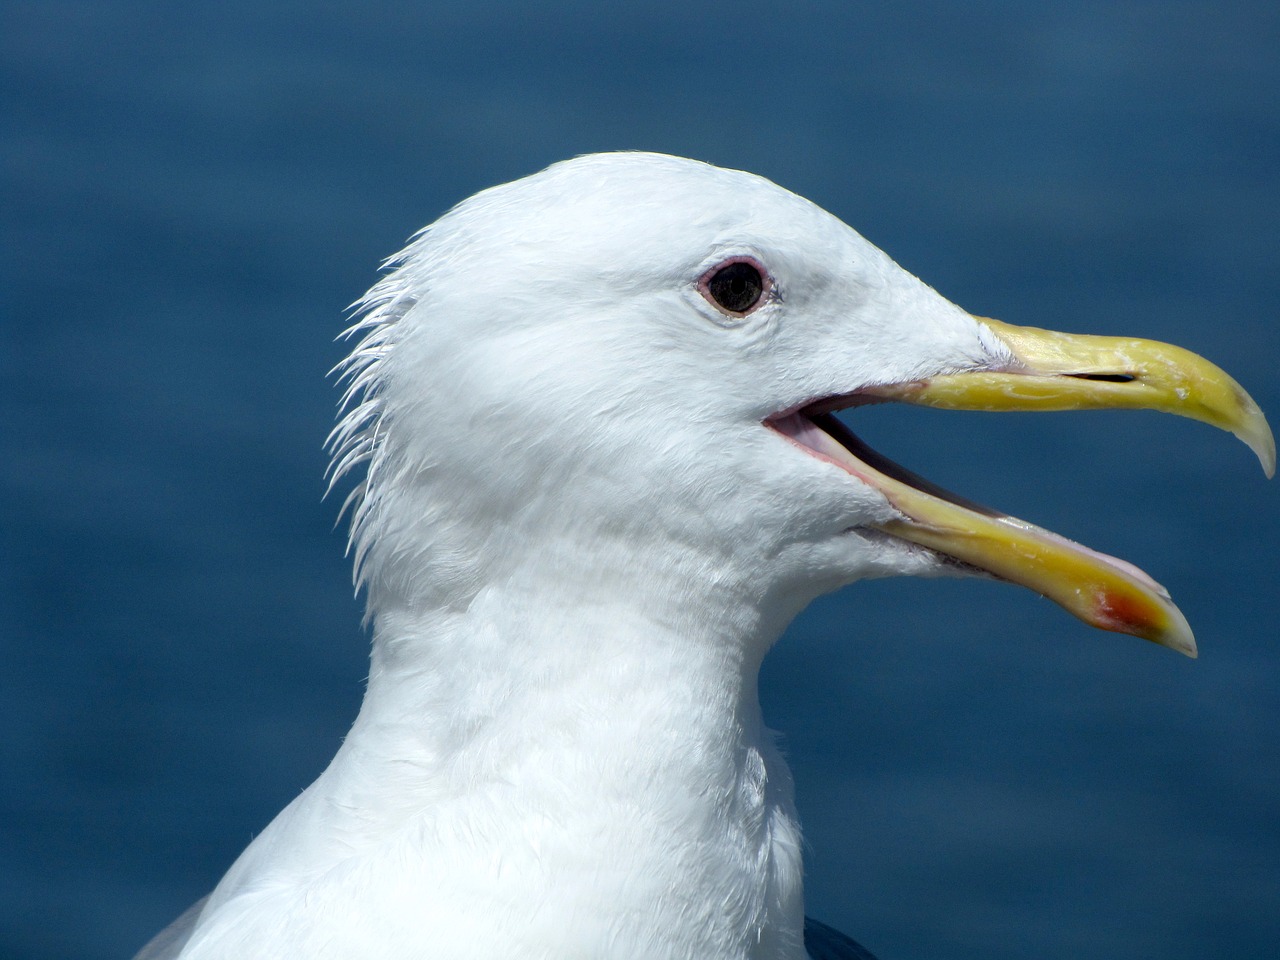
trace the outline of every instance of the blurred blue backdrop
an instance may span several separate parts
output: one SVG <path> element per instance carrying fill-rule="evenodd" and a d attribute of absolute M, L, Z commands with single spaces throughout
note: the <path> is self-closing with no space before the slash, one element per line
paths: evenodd
<path fill-rule="evenodd" d="M 0 430 L 0 956 L 27 960 L 124 958 L 216 881 L 250 837 L 324 767 L 357 710 L 368 653 L 332 501 L 321 502 L 324 440 L 337 396 L 325 373 L 340 357 L 344 311 L 411 232 L 471 192 L 585 151 L 644 147 L 759 172 L 829 208 L 964 307 L 1018 323 L 1171 339 L 1222 363 L 1279 416 L 1277 220 L 1280 208 L 1280 12 L 1275 2 L 681 3 L 177 3 L 7 0 L 1 5 Z M 1199 634 L 1201 661 L 1086 628 L 1030 593 L 978 581 L 859 584 L 817 604 L 795 624 L 768 662 L 762 687 L 768 720 L 786 733 L 808 836 L 808 909 L 891 960 L 914 958 L 1274 957 L 1280 934 L 1280 651 L 1276 649 L 1279 498 L 1244 447 L 1202 425 L 1146 413 L 986 417 L 881 407 L 858 418 L 868 440 L 938 482 L 1141 564 L 1170 588 Z"/>

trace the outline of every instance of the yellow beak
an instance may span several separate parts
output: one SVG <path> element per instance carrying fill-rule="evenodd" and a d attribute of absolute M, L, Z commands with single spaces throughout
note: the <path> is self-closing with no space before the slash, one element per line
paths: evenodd
<path fill-rule="evenodd" d="M 1275 472 L 1274 438 L 1259 407 L 1230 376 L 1198 355 L 1168 344 L 1136 339 L 1070 335 L 976 318 L 1013 353 L 1014 360 L 1006 369 L 965 372 L 862 391 L 873 396 L 947 409 L 988 410 L 1064 410 L 1110 408 L 1148 408 L 1197 419 L 1232 432 L 1255 451 L 1268 478 Z M 846 431 L 838 438 L 857 460 L 857 474 L 880 490 L 903 516 L 882 525 L 887 532 L 1039 592 L 1093 626 L 1133 634 L 1195 657 L 1195 642 L 1187 622 L 1163 588 L 1136 567 L 1088 549 L 1028 523 L 961 501 L 880 457 Z"/>

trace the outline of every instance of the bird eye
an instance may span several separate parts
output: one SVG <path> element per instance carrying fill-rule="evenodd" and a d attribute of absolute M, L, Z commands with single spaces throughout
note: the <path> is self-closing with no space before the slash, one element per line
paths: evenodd
<path fill-rule="evenodd" d="M 760 303 L 769 284 L 759 265 L 750 259 L 741 258 L 729 261 L 714 268 L 700 280 L 699 288 L 703 295 L 724 311 L 737 315 L 746 315 Z"/>

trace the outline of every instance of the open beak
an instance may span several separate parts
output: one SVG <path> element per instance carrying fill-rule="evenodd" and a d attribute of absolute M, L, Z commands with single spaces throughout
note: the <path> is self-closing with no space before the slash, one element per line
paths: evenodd
<path fill-rule="evenodd" d="M 1165 590 L 1135 566 L 1094 551 L 1031 524 L 962 500 L 923 480 L 867 447 L 830 413 L 830 402 L 768 421 L 770 426 L 802 447 L 839 466 L 880 491 L 901 516 L 880 525 L 883 531 L 1042 594 L 1094 627 L 1140 636 L 1194 657 L 1197 651 L 1190 627 Z M 858 395 L 949 409 L 986 410 L 1061 410 L 1114 408 L 1147 408 L 1189 417 L 1231 431 L 1255 451 L 1268 478 L 1274 474 L 1275 450 L 1273 436 L 1259 407 L 1230 376 L 1198 355 L 1168 344 L 1138 339 L 1071 335 L 974 318 L 1006 345 L 1014 360 L 1000 369 L 984 369 L 865 389 Z"/>

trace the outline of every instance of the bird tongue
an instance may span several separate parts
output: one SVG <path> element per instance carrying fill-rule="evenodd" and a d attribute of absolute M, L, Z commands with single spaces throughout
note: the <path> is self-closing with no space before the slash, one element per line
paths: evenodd
<path fill-rule="evenodd" d="M 1188 624 L 1163 587 L 1136 566 L 1088 548 L 1026 522 L 957 497 L 905 469 L 867 446 L 831 414 L 807 415 L 801 412 L 770 419 L 767 425 L 813 455 L 840 468 L 879 491 L 901 516 L 880 524 L 878 529 L 1042 594 L 1092 626 L 1142 637 L 1194 657 L 1197 649 Z"/>

